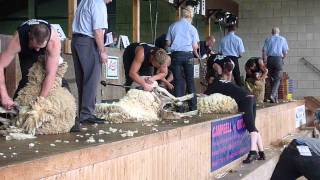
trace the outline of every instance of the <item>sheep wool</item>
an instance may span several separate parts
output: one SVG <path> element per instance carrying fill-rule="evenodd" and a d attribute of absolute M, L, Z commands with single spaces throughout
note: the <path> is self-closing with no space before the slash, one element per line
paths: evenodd
<path fill-rule="evenodd" d="M 200 97 L 199 96 L 197 106 L 199 113 L 210 113 L 221 114 L 232 113 L 236 113 L 238 112 L 238 108 L 237 104 L 234 99 L 228 96 L 218 93 L 215 93 L 208 96 Z"/>
<path fill-rule="evenodd" d="M 106 103 L 101 103 L 96 105 L 95 113 L 97 117 L 118 123 L 127 122 L 153 121 L 157 121 L 160 120 L 159 115 L 161 100 L 152 92 L 147 92 L 142 90 L 132 89 L 118 102 L 115 102 L 110 104 Z"/>
<path fill-rule="evenodd" d="M 68 67 L 66 62 L 59 65 L 53 87 L 50 89 L 48 97 L 38 97 L 41 90 L 41 85 L 45 77 L 45 66 L 43 61 L 37 61 L 29 71 L 28 79 L 29 81 L 25 87 L 19 91 L 16 101 L 24 110 L 20 110 L 16 120 L 17 127 L 23 128 L 27 133 L 32 134 L 53 134 L 64 133 L 69 132 L 71 128 L 74 124 L 76 113 L 76 106 L 75 99 L 70 92 L 61 86 L 63 77 Z"/>

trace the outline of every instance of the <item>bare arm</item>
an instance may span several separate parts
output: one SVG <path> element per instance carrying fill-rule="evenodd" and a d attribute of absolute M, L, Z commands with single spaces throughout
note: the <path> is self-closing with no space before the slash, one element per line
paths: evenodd
<path fill-rule="evenodd" d="M 47 56 L 45 68 L 46 68 L 46 74 L 45 78 L 42 83 L 42 87 L 40 92 L 40 96 L 45 97 L 47 97 L 54 83 L 56 77 L 56 73 L 58 68 L 58 66 L 61 50 L 61 44 L 60 39 L 56 31 L 55 31 L 53 27 L 52 30 L 50 41 L 48 42 L 47 49 Z"/>
<path fill-rule="evenodd" d="M 266 53 L 264 49 L 262 49 L 262 58 L 264 63 L 266 63 L 267 59 L 267 57 Z"/>
<path fill-rule="evenodd" d="M 167 64 L 162 65 L 159 69 L 159 72 L 153 76 L 151 78 L 152 81 L 155 81 L 165 79 L 166 76 L 168 72 L 168 69 Z"/>
<path fill-rule="evenodd" d="M 8 47 L 7 48 L 4 52 L 0 53 L 0 92 L 1 104 L 7 109 L 11 109 L 14 105 L 13 99 L 9 97 L 6 87 L 5 83 L 4 70 L 12 61 L 17 53 L 21 51 L 19 37 L 18 33 L 15 33 L 15 34 L 9 43 Z"/>
<path fill-rule="evenodd" d="M 258 63 L 259 65 L 259 69 L 261 70 L 262 74 L 260 78 L 258 79 L 262 80 L 267 78 L 268 70 L 265 65 L 263 61 L 264 60 L 259 59 Z"/>
<path fill-rule="evenodd" d="M 107 50 L 104 46 L 104 31 L 106 30 L 100 29 L 96 29 L 95 32 L 95 40 L 98 47 L 98 51 L 100 56 L 100 59 L 101 63 L 107 63 L 108 56 L 107 51 Z"/>
<path fill-rule="evenodd" d="M 196 56 L 194 57 L 200 58 L 200 56 L 198 52 L 199 47 L 198 43 L 193 43 L 192 46 L 194 55 Z"/>
<path fill-rule="evenodd" d="M 139 75 L 139 71 L 144 60 L 144 48 L 140 46 L 141 47 L 137 47 L 134 59 L 130 68 L 129 75 L 132 79 L 135 82 L 139 84 L 144 87 L 145 90 L 150 91 L 152 90 L 152 86 L 150 84 L 146 83 L 146 81 Z"/>

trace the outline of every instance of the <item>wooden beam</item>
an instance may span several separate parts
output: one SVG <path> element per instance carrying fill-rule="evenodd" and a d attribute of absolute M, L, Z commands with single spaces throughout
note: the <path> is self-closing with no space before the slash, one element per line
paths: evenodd
<path fill-rule="evenodd" d="M 76 11 L 77 5 L 77 0 L 68 0 L 68 31 L 67 35 L 70 39 L 72 36 L 72 24 L 74 16 Z"/>
<path fill-rule="evenodd" d="M 133 0 L 133 42 L 140 42 L 140 0 Z"/>
<path fill-rule="evenodd" d="M 212 35 L 211 34 L 211 18 L 208 18 L 208 20 L 205 34 L 208 36 Z"/>
<path fill-rule="evenodd" d="M 28 19 L 31 19 L 35 18 L 35 0 L 28 0 Z"/>
<path fill-rule="evenodd" d="M 179 20 L 181 17 L 181 7 L 179 6 L 176 11 L 176 20 Z"/>

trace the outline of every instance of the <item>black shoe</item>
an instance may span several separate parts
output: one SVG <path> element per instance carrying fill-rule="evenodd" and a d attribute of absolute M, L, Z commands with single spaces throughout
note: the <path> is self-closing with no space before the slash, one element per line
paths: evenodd
<path fill-rule="evenodd" d="M 244 164 L 248 164 L 252 162 L 253 161 L 258 159 L 258 155 L 256 151 L 250 151 L 246 159 L 244 160 L 243 161 Z"/>
<path fill-rule="evenodd" d="M 277 103 L 276 99 L 272 96 L 270 96 L 270 99 L 271 103 Z"/>
<path fill-rule="evenodd" d="M 71 128 L 70 132 L 80 132 L 81 131 L 80 128 L 80 123 L 77 121 L 76 121 L 74 126 Z"/>
<path fill-rule="evenodd" d="M 264 151 L 259 151 L 258 153 L 259 155 L 258 160 L 265 160 L 266 159 Z"/>
<path fill-rule="evenodd" d="M 82 123 L 95 124 L 95 123 L 100 124 L 104 124 L 106 121 L 103 119 L 95 117 L 90 117 L 92 118 L 88 118 L 80 122 Z"/>

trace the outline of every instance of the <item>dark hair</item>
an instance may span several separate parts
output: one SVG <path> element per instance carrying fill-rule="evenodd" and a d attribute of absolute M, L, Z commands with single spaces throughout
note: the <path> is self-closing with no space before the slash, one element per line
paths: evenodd
<path fill-rule="evenodd" d="M 228 32 L 233 31 L 237 30 L 236 29 L 236 26 L 234 25 L 229 25 L 228 28 Z"/>
<path fill-rule="evenodd" d="M 257 60 L 261 58 L 258 57 L 252 57 L 248 60 L 247 61 L 245 65 L 245 67 L 251 68 L 250 67 L 254 66 Z"/>
<path fill-rule="evenodd" d="M 234 63 L 232 61 L 228 61 L 224 63 L 223 66 L 223 71 L 227 72 L 231 72 L 234 68 Z"/>
<path fill-rule="evenodd" d="M 29 33 L 29 38 L 30 40 L 34 40 L 35 42 L 39 44 L 43 44 L 44 42 L 49 40 L 50 32 L 50 31 L 47 26 L 47 25 L 40 23 L 41 24 L 36 24 L 31 26 Z"/>

